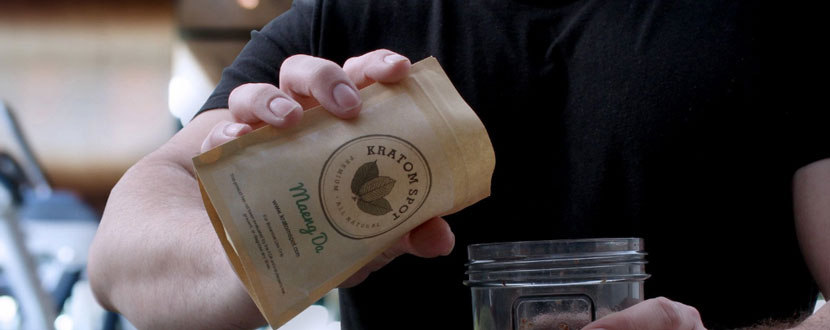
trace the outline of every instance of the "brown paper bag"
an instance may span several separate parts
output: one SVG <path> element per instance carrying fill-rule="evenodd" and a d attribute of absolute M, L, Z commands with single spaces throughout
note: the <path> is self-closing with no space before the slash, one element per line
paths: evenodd
<path fill-rule="evenodd" d="M 488 196 L 491 178 L 495 163 L 493 150 L 483 124 L 460 96 L 434 58 L 428 58 L 412 66 L 410 77 L 396 84 L 373 84 L 360 91 L 364 107 L 357 119 L 341 120 L 319 107 L 306 111 L 300 125 L 291 129 L 278 129 L 267 126 L 199 155 L 193 159 L 207 210 L 233 267 L 261 312 L 272 327 L 279 327 L 349 277 L 412 229 L 432 217 L 456 212 Z"/>

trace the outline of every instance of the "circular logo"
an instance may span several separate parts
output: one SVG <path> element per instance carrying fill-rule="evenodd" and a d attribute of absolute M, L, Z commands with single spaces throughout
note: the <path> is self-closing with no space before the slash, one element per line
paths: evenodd
<path fill-rule="evenodd" d="M 334 151 L 324 165 L 320 179 L 319 187 L 321 203 L 325 216 L 331 225 L 341 234 L 347 237 L 358 239 L 373 237 L 393 229 L 411 217 L 423 204 L 431 189 L 431 174 L 427 161 L 418 149 L 410 143 L 397 137 L 388 135 L 367 135 L 348 141 Z"/>

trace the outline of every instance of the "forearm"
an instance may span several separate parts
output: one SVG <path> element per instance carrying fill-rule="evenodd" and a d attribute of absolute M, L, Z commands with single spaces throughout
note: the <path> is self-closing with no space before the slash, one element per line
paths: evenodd
<path fill-rule="evenodd" d="M 159 329 L 206 328 L 249 328 L 263 322 L 229 265 L 204 210 L 196 181 L 190 169 L 190 158 L 199 151 L 200 139 L 221 115 L 214 114 L 184 130 L 164 146 L 135 165 L 127 172 L 112 191 L 90 255 L 89 273 L 96 296 L 106 307 L 119 311 L 141 328 Z"/>

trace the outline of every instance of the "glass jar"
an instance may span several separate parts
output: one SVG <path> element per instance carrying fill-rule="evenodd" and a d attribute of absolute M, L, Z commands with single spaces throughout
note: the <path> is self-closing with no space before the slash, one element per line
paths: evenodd
<path fill-rule="evenodd" d="M 608 314 L 627 308 L 643 300 L 643 283 L 649 276 L 645 271 L 645 256 L 642 238 L 612 238 L 604 239 L 557 240 L 476 244 L 468 246 L 467 280 L 463 283 L 471 288 L 472 294 L 474 325 L 476 330 L 519 330 L 580 329 L 589 323 Z"/>

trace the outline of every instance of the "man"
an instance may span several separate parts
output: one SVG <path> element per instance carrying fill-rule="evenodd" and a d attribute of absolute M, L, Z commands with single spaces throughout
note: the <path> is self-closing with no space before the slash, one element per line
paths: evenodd
<path fill-rule="evenodd" d="M 764 92 L 771 79 L 761 73 L 758 6 L 751 3 L 568 1 L 501 1 L 458 1 L 297 1 L 291 10 L 256 34 L 224 76 L 202 113 L 170 141 L 129 170 L 113 191 L 91 254 L 90 275 L 97 296 L 108 308 L 116 309 L 143 328 L 249 328 L 263 321 L 228 265 L 208 221 L 192 174 L 191 156 L 264 124 L 287 128 L 301 120 L 303 110 L 320 103 L 344 121 L 359 114 L 361 101 L 355 90 L 374 81 L 393 83 L 405 77 L 411 60 L 435 55 L 465 99 L 476 110 L 490 133 L 498 159 L 491 197 L 449 218 L 429 220 L 347 282 L 340 295 L 344 329 L 470 328 L 469 292 L 462 286 L 465 249 L 451 247 L 484 242 L 589 237 L 644 236 L 650 261 L 646 295 L 659 296 L 591 324 L 590 329 L 688 329 L 748 327 L 764 322 L 810 329 L 830 328 L 830 309 L 824 308 L 801 324 L 815 300 L 817 286 L 830 293 L 830 261 L 820 253 L 830 247 L 822 237 L 830 232 L 830 162 L 830 151 L 811 111 L 773 106 L 776 96 Z M 424 257 L 449 256 L 423 260 L 403 253 Z"/>

